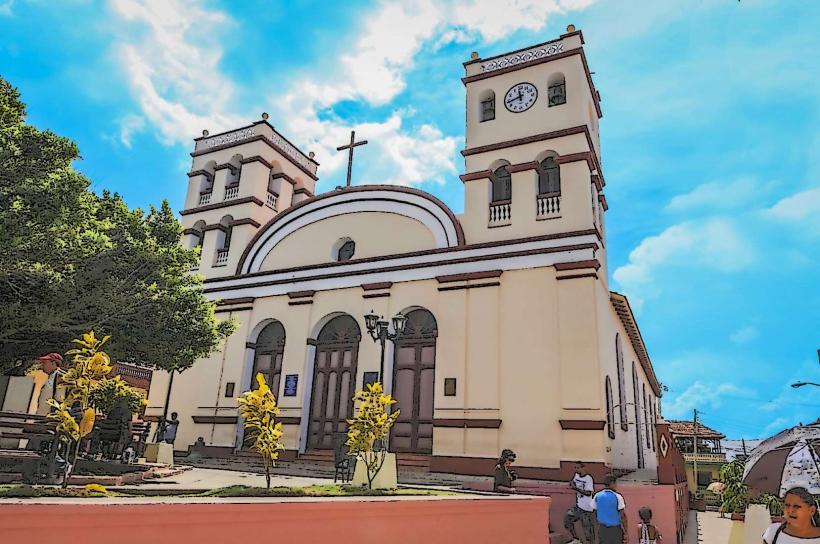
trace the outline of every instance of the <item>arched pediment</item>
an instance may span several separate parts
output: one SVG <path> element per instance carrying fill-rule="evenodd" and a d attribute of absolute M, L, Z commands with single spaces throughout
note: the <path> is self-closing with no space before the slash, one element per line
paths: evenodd
<path fill-rule="evenodd" d="M 339 239 L 350 236 L 357 245 L 352 259 L 460 246 L 464 244 L 463 232 L 457 219 L 450 209 L 438 199 L 422 191 L 403 187 L 376 185 L 353 187 L 324 194 L 298 204 L 280 214 L 263 227 L 251 241 L 240 259 L 237 274 L 245 274 L 297 265 L 333 262 L 332 254 Z M 292 260 L 298 255 L 304 261 Z"/>

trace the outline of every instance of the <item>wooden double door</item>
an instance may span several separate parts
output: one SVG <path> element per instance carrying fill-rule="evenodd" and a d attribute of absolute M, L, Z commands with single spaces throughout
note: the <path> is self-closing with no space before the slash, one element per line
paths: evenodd
<path fill-rule="evenodd" d="M 402 410 L 391 432 L 390 447 L 391 451 L 424 454 L 432 454 L 433 434 L 433 419 L 435 391 L 435 363 L 437 328 L 435 320 L 429 310 L 420 309 L 409 312 L 404 334 L 396 341 L 394 359 L 392 394 L 397 401 L 395 407 Z"/>
<path fill-rule="evenodd" d="M 346 419 L 353 417 L 353 398 L 356 384 L 358 349 L 361 336 L 359 326 L 350 315 L 341 315 L 334 318 L 324 326 L 317 337 L 307 445 L 308 449 L 332 449 L 334 433 L 345 433 L 347 429 Z"/>

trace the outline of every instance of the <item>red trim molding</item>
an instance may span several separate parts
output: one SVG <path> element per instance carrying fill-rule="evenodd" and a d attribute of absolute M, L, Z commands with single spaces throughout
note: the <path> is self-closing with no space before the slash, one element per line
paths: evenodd
<path fill-rule="evenodd" d="M 454 286 L 439 287 L 438 292 L 470 289 L 490 287 L 495 287 L 500 286 L 500 282 L 488 282 L 490 283 L 458 285 Z"/>
<path fill-rule="evenodd" d="M 529 162 L 521 163 L 513 165 L 509 165 L 507 168 L 508 172 L 515 173 L 524 171 L 537 169 L 539 166 L 538 162 L 534 161 Z"/>
<path fill-rule="evenodd" d="M 297 300 L 289 301 L 288 304 L 290 306 L 311 305 L 313 304 L 313 299 L 306 299 L 304 300 Z"/>
<path fill-rule="evenodd" d="M 559 422 L 562 430 L 604 430 L 606 423 L 604 420 L 569 420 L 561 419 Z"/>
<path fill-rule="evenodd" d="M 287 293 L 288 298 L 293 299 L 309 298 L 314 296 L 316 292 L 315 290 L 306 290 L 304 291 L 291 292 Z"/>
<path fill-rule="evenodd" d="M 564 280 L 584 278 L 591 278 L 598 279 L 598 275 L 595 273 L 589 273 L 587 274 L 580 274 L 561 276 L 556 277 L 556 280 Z"/>
<path fill-rule="evenodd" d="M 361 284 L 361 288 L 366 291 L 379 290 L 388 289 L 393 286 L 393 282 L 376 282 L 378 283 Z"/>
<path fill-rule="evenodd" d="M 229 305 L 238 304 L 251 303 L 256 299 L 253 297 L 239 297 L 237 298 L 221 299 L 216 302 L 217 306 Z"/>
<path fill-rule="evenodd" d="M 477 279 L 496 278 L 502 275 L 503 271 L 501 270 L 492 270 L 490 271 L 486 271 L 470 273 L 457 274 L 441 276 L 437 276 L 436 279 L 439 283 L 447 283 Z"/>
<path fill-rule="evenodd" d="M 487 179 L 491 177 L 492 173 L 490 170 L 483 170 L 461 175 L 458 177 L 464 182 L 471 181 L 479 179 Z"/>
<path fill-rule="evenodd" d="M 250 218 L 245 218 L 233 221 L 232 226 L 235 226 L 246 225 L 246 224 L 254 226 L 255 228 L 259 228 L 261 225 L 260 223 Z"/>
<path fill-rule="evenodd" d="M 192 418 L 194 423 L 201 424 L 235 424 L 239 421 L 237 416 L 201 416 L 193 415 Z"/>
<path fill-rule="evenodd" d="M 463 419 L 437 418 L 433 420 L 433 427 L 454 428 L 473 428 L 496 429 L 500 428 L 502 421 L 501 419 Z"/>
<path fill-rule="evenodd" d="M 244 164 L 255 162 L 259 162 L 266 166 L 269 169 L 273 168 L 272 164 L 262 157 L 258 155 L 250 156 L 251 157 L 243 158 L 239 163 Z"/>
<path fill-rule="evenodd" d="M 601 266 L 600 262 L 596 259 L 592 259 L 592 260 L 557 263 L 553 265 L 557 271 L 572 270 L 591 268 L 598 270 Z"/>
<path fill-rule="evenodd" d="M 222 313 L 233 312 L 248 311 L 253 310 L 253 306 L 249 306 L 245 307 L 241 307 L 219 308 L 215 309 L 215 313 Z"/>

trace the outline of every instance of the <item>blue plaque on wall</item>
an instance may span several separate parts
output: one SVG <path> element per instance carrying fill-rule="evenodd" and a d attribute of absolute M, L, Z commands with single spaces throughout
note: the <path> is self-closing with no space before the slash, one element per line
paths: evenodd
<path fill-rule="evenodd" d="M 363 377 L 363 388 L 366 388 L 367 384 L 372 384 L 378 381 L 378 377 L 379 373 L 377 372 L 364 372 Z"/>
<path fill-rule="evenodd" d="M 296 396 L 298 381 L 298 374 L 290 374 L 285 376 L 284 392 L 284 396 Z"/>

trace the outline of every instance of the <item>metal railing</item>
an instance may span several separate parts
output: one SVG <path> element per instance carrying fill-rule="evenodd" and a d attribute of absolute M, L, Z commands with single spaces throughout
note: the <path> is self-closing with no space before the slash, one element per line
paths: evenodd
<path fill-rule="evenodd" d="M 489 221 L 488 226 L 494 227 L 495 226 L 511 225 L 511 201 L 504 201 L 502 202 L 491 202 L 489 209 Z"/>
<path fill-rule="evenodd" d="M 229 249 L 218 249 L 216 255 L 216 265 L 221 265 L 226 264 L 228 259 Z"/>
<path fill-rule="evenodd" d="M 239 194 L 239 189 L 238 185 L 233 187 L 228 187 L 225 189 L 225 193 L 224 200 L 229 200 L 237 198 Z"/>
<path fill-rule="evenodd" d="M 538 195 L 536 199 L 536 220 L 546 219 L 560 217 L 560 193 L 558 194 L 552 194 Z"/>
<path fill-rule="evenodd" d="M 683 457 L 685 461 L 693 461 L 697 460 L 699 462 L 726 462 L 726 458 L 725 453 L 682 453 Z"/>
<path fill-rule="evenodd" d="M 274 193 L 269 192 L 267 193 L 266 202 L 266 206 L 272 209 L 276 209 L 276 208 L 278 197 L 279 196 Z"/>

